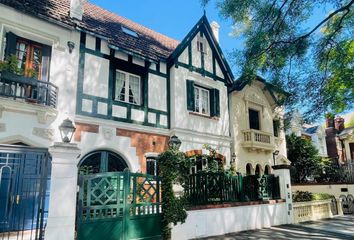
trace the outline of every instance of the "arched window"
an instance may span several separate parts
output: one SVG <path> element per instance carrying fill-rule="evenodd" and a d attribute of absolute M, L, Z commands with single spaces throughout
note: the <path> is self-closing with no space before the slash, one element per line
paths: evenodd
<path fill-rule="evenodd" d="M 257 163 L 255 171 L 255 175 L 261 176 L 262 174 L 262 167 L 258 164 Z"/>
<path fill-rule="evenodd" d="M 246 175 L 251 175 L 252 173 L 252 166 L 249 162 L 246 166 Z"/>
<path fill-rule="evenodd" d="M 266 165 L 265 168 L 264 174 L 267 175 L 271 174 L 271 170 L 269 165 Z"/>
<path fill-rule="evenodd" d="M 117 154 L 109 151 L 96 151 L 88 154 L 82 159 L 79 165 L 79 174 L 85 175 L 90 174 L 100 173 L 107 172 L 117 172 L 124 171 L 124 169 L 128 168 L 128 166 L 123 158 Z"/>

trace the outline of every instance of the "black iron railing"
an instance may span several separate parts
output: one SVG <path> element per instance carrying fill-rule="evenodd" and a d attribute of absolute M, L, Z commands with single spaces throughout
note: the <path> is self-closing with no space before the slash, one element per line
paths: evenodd
<path fill-rule="evenodd" d="M 18 99 L 23 99 L 28 102 L 39 104 L 56 108 L 57 103 L 58 87 L 53 84 L 49 82 L 37 80 L 37 79 L 14 74 L 9 72 L 0 72 L 0 97 L 6 97 L 11 98 L 15 100 Z"/>
<path fill-rule="evenodd" d="M 188 182 L 185 187 L 186 195 L 190 205 L 194 206 L 198 205 L 213 204 L 231 202 L 242 202 L 275 199 L 280 199 L 279 178 L 272 175 L 256 176 L 258 175 L 245 176 L 239 175 L 233 176 L 222 173 L 198 172 L 198 173 L 190 175 Z"/>

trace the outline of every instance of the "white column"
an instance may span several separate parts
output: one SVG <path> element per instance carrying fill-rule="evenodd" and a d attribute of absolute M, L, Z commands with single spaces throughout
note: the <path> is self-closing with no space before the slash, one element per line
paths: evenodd
<path fill-rule="evenodd" d="M 275 165 L 277 166 L 273 166 L 275 176 L 279 176 L 279 180 L 280 190 L 281 199 L 285 199 L 286 203 L 287 211 L 287 223 L 289 224 L 293 223 L 293 208 L 292 195 L 291 186 L 290 169 L 290 165 Z"/>
<path fill-rule="evenodd" d="M 50 195 L 48 216 L 47 225 L 45 233 L 45 240 L 74 240 L 75 230 L 76 201 L 77 191 L 77 186 L 78 170 L 77 165 L 79 160 L 78 158 L 81 151 L 77 146 L 77 144 L 65 143 L 56 143 L 48 149 L 52 157 L 52 169 L 51 174 Z"/>

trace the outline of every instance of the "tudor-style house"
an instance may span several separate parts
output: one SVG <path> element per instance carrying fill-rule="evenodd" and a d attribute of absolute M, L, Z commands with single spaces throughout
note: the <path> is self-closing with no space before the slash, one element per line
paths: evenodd
<path fill-rule="evenodd" d="M 191 156 L 205 154 L 203 146 L 207 144 L 217 150 L 219 160 L 225 167 L 231 160 L 231 140 L 229 127 L 228 86 L 232 86 L 233 76 L 218 44 L 218 26 L 215 22 L 211 26 L 204 15 L 181 42 L 177 41 L 85 1 L 79 0 L 22 0 L 0 1 L 0 41 L 1 59 L 0 104 L 1 184 L 0 199 L 7 204 L 0 204 L 0 232 L 43 228 L 43 221 L 39 221 L 38 216 L 49 214 L 46 235 L 47 239 L 73 239 L 76 203 L 66 201 L 66 209 L 57 208 L 63 201 L 64 196 L 75 200 L 78 175 L 122 171 L 127 168 L 131 172 L 157 174 L 156 156 L 166 150 L 170 136 L 177 135 L 182 142 L 180 150 Z M 79 148 L 69 148 L 65 152 L 56 142 L 60 142 L 59 125 L 68 117 L 77 127 L 72 141 Z M 196 164 L 199 171 L 206 166 Z M 66 237 L 60 236 L 57 232 L 65 232 Z M 49 162 L 49 152 L 53 160 Z"/>
<path fill-rule="evenodd" d="M 272 165 L 289 164 L 289 160 L 287 159 L 285 135 L 283 129 L 283 116 L 284 112 L 283 108 L 277 105 L 278 100 L 286 94 L 265 81 L 264 79 L 258 77 L 249 84 L 239 79 L 234 82 L 229 94 L 230 116 L 232 142 L 232 150 L 234 154 L 235 162 L 237 171 L 247 175 L 254 174 L 262 175 L 263 174 L 272 174 Z"/>

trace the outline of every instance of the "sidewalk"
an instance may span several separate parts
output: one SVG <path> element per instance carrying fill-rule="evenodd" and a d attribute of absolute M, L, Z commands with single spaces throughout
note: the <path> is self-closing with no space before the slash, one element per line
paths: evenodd
<path fill-rule="evenodd" d="M 307 239 L 327 239 L 331 240 L 340 239 L 354 239 L 354 215 L 346 215 L 330 219 L 321 220 L 313 222 L 309 222 L 298 224 L 275 226 L 270 228 L 257 230 L 246 231 L 234 233 L 227 234 L 227 235 L 204 238 L 201 239 L 210 240 L 217 240 L 248 239 L 285 239 L 289 240 L 294 239 L 298 240 Z"/>

